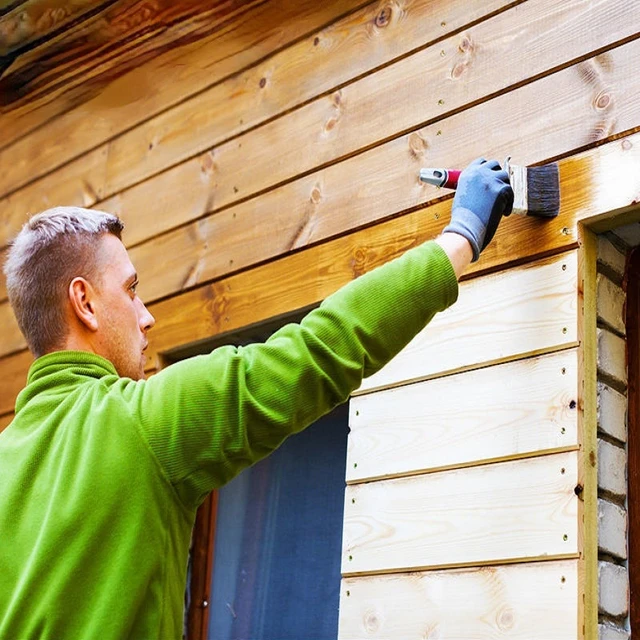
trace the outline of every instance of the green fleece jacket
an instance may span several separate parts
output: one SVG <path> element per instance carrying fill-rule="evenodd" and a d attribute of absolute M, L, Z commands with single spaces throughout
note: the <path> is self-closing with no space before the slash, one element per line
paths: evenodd
<path fill-rule="evenodd" d="M 17 399 L 15 420 L 0 435 L 0 640 L 73 640 L 178 639 L 182 636 L 184 595 L 190 539 L 196 509 L 208 493 L 277 448 L 287 436 L 301 430 L 346 399 L 365 377 L 380 369 L 427 324 L 434 314 L 456 301 L 458 289 L 452 266 L 442 248 L 432 242 L 409 251 L 403 256 L 345 286 L 297 325 L 284 326 L 265 343 L 239 348 L 229 346 L 170 366 L 145 382 L 119 377 L 110 362 L 89 352 L 56 352 L 37 359 L 29 371 L 27 385 Z"/>

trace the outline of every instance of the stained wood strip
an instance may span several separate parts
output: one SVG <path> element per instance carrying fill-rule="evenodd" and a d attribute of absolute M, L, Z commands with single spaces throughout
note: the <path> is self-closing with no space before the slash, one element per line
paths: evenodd
<path fill-rule="evenodd" d="M 22 351 L 13 355 L 3 357 L 0 361 L 0 365 L 3 375 L 3 382 L 0 386 L 0 415 L 13 412 L 16 398 L 21 389 L 25 386 L 28 370 L 33 361 L 33 357 L 29 351 Z"/>
<path fill-rule="evenodd" d="M 364 4 L 363 0 L 327 0 L 321 3 L 304 0 L 294 3 L 285 3 L 272 0 L 232 0 L 204 8 L 201 3 L 167 1 L 155 2 L 151 10 L 143 4 L 128 0 L 116 3 L 108 30 L 107 47 L 130 26 L 133 34 L 155 14 L 156 19 L 184 9 L 188 14 L 194 7 L 202 13 L 202 19 L 175 25 L 158 24 L 157 28 L 167 27 L 155 38 L 142 37 L 131 43 L 124 37 L 118 55 L 107 55 L 103 37 L 96 52 L 93 41 L 77 43 L 81 50 L 59 86 L 46 84 L 38 100 L 31 92 L 15 111 L 3 116 L 4 147 L 0 158 L 20 158 L 19 166 L 0 185 L 0 193 L 4 194 L 53 169 L 227 77 Z M 28 55 L 23 57 L 26 71 L 37 62 Z M 77 73 L 81 64 L 88 65 L 88 74 Z M 95 182 L 95 176 L 86 175 L 88 182 Z M 50 56 L 42 64 L 52 64 Z M 93 116 L 87 126 L 87 113 Z"/>
<path fill-rule="evenodd" d="M 578 382 L 577 351 L 573 349 L 555 354 L 519 361 L 352 398 L 350 402 L 349 434 L 346 478 L 348 483 L 352 483 L 519 457 L 547 451 L 577 446 Z"/>
<path fill-rule="evenodd" d="M 522 267 L 466 282 L 461 285 L 457 303 L 437 316 L 398 356 L 377 373 L 364 381 L 357 393 L 366 392 L 520 357 L 560 349 L 577 344 L 577 253 L 573 252 Z"/>
<path fill-rule="evenodd" d="M 574 640 L 579 637 L 577 609 L 580 586 L 576 560 L 568 560 L 501 566 L 492 566 L 461 570 L 438 571 L 344 579 L 341 588 L 338 640 L 384 639 L 421 640 L 427 638 L 449 638 L 457 640 L 492 640 L 501 637 L 523 640 Z"/>
<path fill-rule="evenodd" d="M 70 190 L 74 196 L 83 192 L 83 183 L 91 184 L 101 200 L 105 192 L 111 194 L 203 150 L 301 103 L 363 72 L 388 61 L 428 41 L 504 6 L 506 0 L 494 0 L 470 9 L 463 0 L 455 0 L 444 12 L 427 0 L 409 0 L 401 13 L 394 11 L 391 5 L 380 7 L 371 5 L 310 36 L 241 74 L 234 75 L 191 100 L 154 118 L 104 145 L 101 151 L 109 155 L 109 187 L 104 185 L 106 167 L 84 167 L 82 162 L 74 161 L 74 172 L 81 171 L 81 176 L 67 175 L 66 166 L 60 169 L 54 188 Z M 180 205 L 174 207 L 164 200 L 154 199 L 155 216 L 130 229 L 128 242 L 133 243 L 201 215 L 211 208 L 210 194 L 217 187 L 214 172 L 215 158 L 204 152 L 187 167 L 177 168 L 172 176 L 182 185 L 194 183 L 196 191 L 188 190 L 195 197 L 187 202 L 183 192 Z M 37 181 L 25 194 L 15 193 L 11 206 L 2 205 L 8 217 L 24 215 L 24 210 L 30 208 L 31 191 L 48 193 L 48 186 Z M 126 211 L 142 216 L 147 206 L 140 208 L 133 202 L 135 191 L 126 203 Z M 74 145 L 66 145 L 60 150 L 68 154 Z M 433 20 L 434 10 L 440 14 L 440 20 Z M 60 198 L 59 202 L 70 202 L 67 197 Z M 56 123 L 49 127 L 53 136 Z M 82 133 L 81 122 L 75 130 Z M 114 209 L 109 202 L 104 207 Z"/>
<path fill-rule="evenodd" d="M 211 181 L 200 181 L 204 159 L 199 156 L 119 194 L 104 206 L 117 211 L 144 210 L 143 202 L 157 201 L 160 193 L 165 206 L 175 217 L 180 210 L 189 216 L 195 208 L 202 215 L 256 194 L 283 182 L 393 137 L 406 130 L 420 127 L 425 121 L 436 120 L 538 74 L 548 73 L 554 66 L 564 64 L 601 46 L 610 46 L 621 34 L 621 13 L 625 0 L 616 0 L 619 6 L 572 4 L 570 9 L 551 0 L 529 0 L 525 4 L 478 25 L 463 33 L 400 61 L 245 135 L 214 148 L 205 168 L 215 176 Z M 371 182 L 373 176 L 388 173 L 391 166 L 406 170 L 407 179 L 402 182 L 406 194 L 423 195 L 415 179 L 416 171 L 409 171 L 408 162 L 428 153 L 423 138 L 412 136 L 410 144 L 400 144 L 401 156 L 389 157 L 372 172 L 343 167 L 337 171 L 361 189 L 357 192 L 360 202 L 370 192 L 385 193 L 381 186 Z M 328 199 L 340 189 L 321 177 L 308 178 L 306 187 L 292 186 L 293 198 L 281 199 L 276 209 L 271 202 L 270 210 L 279 214 L 298 202 L 301 209 L 294 229 L 311 227 L 302 213 L 306 210 L 312 224 L 322 221 L 316 209 L 338 210 Z M 496 125 L 485 121 L 481 128 L 494 131 L 505 129 L 503 121 Z M 640 31 L 639 17 L 638 24 L 628 24 L 629 34 Z M 584 37 L 575 37 L 578 24 L 584 28 Z M 449 155 L 448 163 L 461 162 L 459 158 Z M 173 218 L 177 225 L 191 218 Z M 581 122 L 581 139 L 585 138 L 585 124 Z M 368 184 L 362 184 L 361 176 L 369 176 Z M 511 62 L 507 69 L 502 68 L 507 57 Z M 564 100 L 564 90 L 554 94 Z M 542 40 L 549 48 L 538 49 Z M 580 77 L 578 85 L 584 87 L 585 79 Z M 513 152 L 502 147 L 501 155 Z M 501 112 L 492 110 L 492 120 Z M 469 141 L 467 125 L 464 140 Z M 285 237 L 296 240 L 295 233 Z M 485 138 L 476 143 L 487 145 Z M 149 218 L 158 218 L 157 210 Z M 322 201 L 322 207 L 312 206 Z"/>
<path fill-rule="evenodd" d="M 577 556 L 580 549 L 578 538 L 577 497 L 574 491 L 578 481 L 577 451 L 529 459 L 391 480 L 347 486 L 345 497 L 342 572 L 346 576 L 433 568 L 491 564 L 529 559 Z"/>
<path fill-rule="evenodd" d="M 115 2 L 117 0 L 67 0 L 63 3 L 59 2 L 53 3 L 49 0 L 32 0 L 22 4 L 7 13 L 2 14 L 0 18 L 0 33 L 3 37 L 0 41 L 0 56 L 5 56 L 19 54 L 35 46 L 40 46 L 66 28 L 72 23 L 83 20 L 83 18 L 94 15 Z"/>
<path fill-rule="evenodd" d="M 0 304 L 0 326 L 2 330 L 2 348 L 5 353 L 12 353 L 26 348 L 26 342 L 23 337 L 12 309 L 8 303 Z"/>
<path fill-rule="evenodd" d="M 522 164 L 538 163 L 594 141 L 590 131 L 601 126 L 608 136 L 640 121 L 640 78 L 636 85 L 626 80 L 634 74 L 629 64 L 640 56 L 640 40 L 610 53 L 609 60 L 615 75 L 604 71 L 604 62 L 594 59 L 476 107 L 360 155 L 135 247 L 132 255 L 145 283 L 143 290 L 150 301 L 171 294 L 177 290 L 261 262 L 407 210 L 442 196 L 442 191 L 417 182 L 420 166 L 453 164 L 461 167 L 479 155 L 503 157 L 506 148 Z M 153 211 L 153 220 L 136 218 L 127 236 L 132 242 L 154 229 L 161 229 L 174 223 L 177 210 L 192 218 L 207 209 L 209 195 L 216 186 L 216 159 L 210 157 L 197 167 L 189 162 L 176 169 L 176 185 L 193 184 L 193 188 L 187 195 L 182 188 L 173 188 Z M 148 210 L 149 193 L 143 188 L 131 190 L 132 200 L 126 195 L 106 203 L 105 208 L 123 213 Z M 592 104 L 606 83 L 611 106 L 607 111 L 595 111 Z M 157 254 L 171 255 L 173 269 L 161 274 L 155 267 Z M 485 127 L 496 132 L 489 142 L 479 137 L 469 141 L 468 131 Z M 544 123 L 551 117 L 563 134 L 549 137 Z M 588 73 L 600 79 L 592 84 L 583 82 Z M 537 98 L 539 94 L 552 96 L 544 105 Z M 264 242 L 265 233 L 272 240 Z"/>

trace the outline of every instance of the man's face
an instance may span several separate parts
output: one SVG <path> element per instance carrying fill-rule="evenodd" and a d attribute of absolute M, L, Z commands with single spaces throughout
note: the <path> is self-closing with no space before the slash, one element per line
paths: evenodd
<path fill-rule="evenodd" d="M 111 234 L 106 234 L 102 237 L 98 258 L 98 268 L 100 272 L 95 284 L 96 296 L 96 315 L 98 319 L 98 330 L 96 336 L 99 347 L 99 354 L 111 361 L 120 375 L 137 380 L 144 378 L 144 367 L 146 358 L 143 352 L 147 346 L 146 332 L 155 325 L 155 320 L 135 292 L 138 281 L 136 272 L 121 241 Z"/>

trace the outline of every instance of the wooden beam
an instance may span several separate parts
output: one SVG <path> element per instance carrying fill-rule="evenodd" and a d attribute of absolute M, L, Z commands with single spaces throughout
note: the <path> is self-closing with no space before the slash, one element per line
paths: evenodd
<path fill-rule="evenodd" d="M 529 560 L 577 557 L 580 551 L 577 516 L 578 500 L 574 490 L 578 481 L 577 451 L 523 460 L 348 486 L 345 495 L 342 570 L 344 576 L 410 571 L 449 567 L 475 566 Z"/>
<path fill-rule="evenodd" d="M 506 460 L 557 450 L 577 447 L 577 351 L 573 349 L 559 353 L 514 362 L 356 397 L 350 399 L 350 429 L 346 470 L 347 484 Z"/>
<path fill-rule="evenodd" d="M 364 380 L 357 394 L 426 379 L 531 355 L 558 350 L 577 345 L 577 254 L 573 252 L 465 282 L 461 285 L 457 303 L 437 316 L 407 347 L 379 372 Z"/>
<path fill-rule="evenodd" d="M 421 640 L 428 638 L 451 638 L 457 640 L 491 640 L 501 637 L 520 637 L 529 640 L 574 640 L 579 636 L 577 612 L 579 588 L 576 560 L 568 560 L 456 570 L 424 572 L 343 579 L 341 588 L 338 640 L 385 639 Z"/>
<path fill-rule="evenodd" d="M 0 56 L 14 56 L 22 54 L 29 50 L 42 45 L 54 37 L 96 15 L 111 5 L 115 4 L 116 0 L 29 0 L 16 6 L 10 11 L 0 14 Z"/>

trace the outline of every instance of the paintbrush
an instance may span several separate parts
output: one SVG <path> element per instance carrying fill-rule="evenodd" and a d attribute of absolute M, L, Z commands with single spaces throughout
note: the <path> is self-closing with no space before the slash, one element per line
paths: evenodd
<path fill-rule="evenodd" d="M 529 167 L 514 165 L 507 159 L 505 165 L 514 195 L 513 213 L 546 218 L 555 218 L 559 212 L 559 176 L 558 167 L 556 163 L 539 166 Z M 420 180 L 433 185 L 452 189 L 456 189 L 461 171 L 452 169 L 434 168 L 422 168 L 420 172 Z"/>

